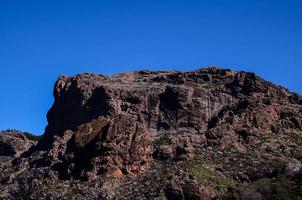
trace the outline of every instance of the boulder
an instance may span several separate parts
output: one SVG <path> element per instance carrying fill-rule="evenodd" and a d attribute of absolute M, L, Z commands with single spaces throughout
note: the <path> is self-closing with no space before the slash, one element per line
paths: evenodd
<path fill-rule="evenodd" d="M 0 134 L 0 156 L 11 156 L 15 157 L 18 156 L 27 150 L 33 145 L 35 144 L 35 142 L 28 139 L 27 138 L 22 132 L 16 131 L 11 131 L 7 130 L 9 131 L 1 131 Z"/>

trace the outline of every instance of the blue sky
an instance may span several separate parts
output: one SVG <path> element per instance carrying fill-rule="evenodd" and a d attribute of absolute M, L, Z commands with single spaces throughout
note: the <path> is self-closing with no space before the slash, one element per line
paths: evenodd
<path fill-rule="evenodd" d="M 215 65 L 238 70 L 252 71 L 277 84 L 285 86 L 291 90 L 302 94 L 302 11 L 302 1 L 298 0 L 193 0 L 141 0 L 137 1 L 129 0 L 100 0 L 96 1 L 90 0 L 27 0 L 0 0 L 0 88 L 1 92 L 0 105 L 0 129 L 15 128 L 38 134 L 43 133 L 46 123 L 46 114 L 53 101 L 52 93 L 53 85 L 59 75 L 71 75 L 83 72 L 110 74 L 132 70 L 142 69 L 161 70 L 169 69 L 188 70 L 210 65 Z"/>

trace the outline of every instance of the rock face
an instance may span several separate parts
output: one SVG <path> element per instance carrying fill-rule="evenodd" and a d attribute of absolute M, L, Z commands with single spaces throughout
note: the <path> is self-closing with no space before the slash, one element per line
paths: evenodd
<path fill-rule="evenodd" d="M 54 172 L 53 176 L 60 181 L 86 180 L 84 185 L 102 177 L 102 185 L 95 189 L 88 189 L 89 198 L 119 199 L 203 199 L 235 197 L 242 191 L 232 194 L 225 193 L 238 184 L 255 181 L 264 178 L 271 178 L 290 169 L 296 173 L 291 176 L 299 174 L 298 164 L 288 166 L 291 159 L 301 164 L 302 147 L 302 97 L 283 88 L 266 81 L 252 73 L 210 67 L 188 72 L 168 71 L 153 72 L 149 71 L 133 72 L 110 76 L 83 74 L 72 77 L 61 76 L 55 84 L 54 93 L 55 102 L 47 115 L 48 123 L 45 133 L 36 146 L 15 163 L 28 163 L 30 169 L 38 169 Z M 68 193 L 63 193 L 56 189 L 57 193 L 51 195 L 59 198 L 68 197 Z M 79 198 L 88 198 L 83 191 L 84 196 Z M 74 187 L 67 191 L 75 191 Z M 48 194 L 45 189 L 42 194 Z M 173 176 L 173 181 L 168 177 Z"/>
<path fill-rule="evenodd" d="M 68 135 L 69 139 L 66 145 L 65 141 L 60 138 L 56 138 L 55 146 L 50 150 L 48 158 L 54 159 L 59 159 L 63 162 L 58 164 L 65 177 L 73 176 L 76 177 L 88 177 L 99 174 L 107 173 L 108 175 L 119 176 L 126 174 L 132 174 L 138 172 L 142 169 L 148 167 L 152 153 L 152 147 L 150 137 L 145 128 L 132 117 L 128 115 L 120 114 L 114 118 L 108 119 L 101 117 L 79 126 L 78 130 L 73 133 L 69 131 Z M 64 149 L 61 145 L 65 145 Z"/>

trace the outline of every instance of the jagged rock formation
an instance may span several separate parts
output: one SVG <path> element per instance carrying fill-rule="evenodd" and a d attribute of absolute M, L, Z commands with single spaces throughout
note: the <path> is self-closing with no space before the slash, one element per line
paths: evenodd
<path fill-rule="evenodd" d="M 54 90 L 55 101 L 47 115 L 48 125 L 43 136 L 36 146 L 14 161 L 15 166 L 25 165 L 29 168 L 22 174 L 5 182 L 7 192 L 22 176 L 24 181 L 29 181 L 33 169 L 41 174 L 46 174 L 45 180 L 68 183 L 80 181 L 82 189 L 72 186 L 64 189 L 56 189 L 51 193 L 44 182 L 38 184 L 43 194 L 32 193 L 31 197 L 48 196 L 55 198 L 68 197 L 73 191 L 80 190 L 81 194 L 73 198 L 93 199 L 201 199 L 222 198 L 236 199 L 243 196 L 244 187 L 239 189 L 238 185 L 249 188 L 246 183 L 256 184 L 263 178 L 270 178 L 286 176 L 287 180 L 300 180 L 296 177 L 301 173 L 302 137 L 302 97 L 266 81 L 252 73 L 234 71 L 211 67 L 188 72 L 164 71 L 157 72 L 145 71 L 133 72 L 111 76 L 83 74 L 72 77 L 61 76 L 56 83 Z M 268 199 L 281 191 L 269 191 L 265 195 L 257 190 L 257 199 Z M 274 186 L 276 179 L 267 181 Z M 301 195 L 301 191 L 295 190 L 295 195 Z M 93 187 L 87 186 L 93 183 L 98 186 Z M 257 186 L 250 186 L 256 191 Z"/>

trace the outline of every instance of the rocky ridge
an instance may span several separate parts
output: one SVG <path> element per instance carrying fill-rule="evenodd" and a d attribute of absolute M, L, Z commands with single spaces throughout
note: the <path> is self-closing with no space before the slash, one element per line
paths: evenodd
<path fill-rule="evenodd" d="M 47 114 L 48 124 L 43 136 L 36 145 L 11 162 L 6 163 L 1 176 L 2 198 L 7 199 L 15 198 L 15 194 L 21 192 L 34 199 L 50 198 L 57 199 L 218 199 L 284 199 L 282 195 L 294 199 L 302 195 L 301 191 L 302 125 L 302 97 L 262 79 L 253 73 L 235 71 L 214 67 L 210 67 L 188 72 L 168 71 L 139 71 L 109 76 L 90 74 L 83 74 L 72 77 L 61 76 L 56 83 L 54 90 L 54 104 Z M 29 188 L 21 187 L 26 182 Z M 7 172 L 15 175 L 6 177 Z M 283 181 L 289 184 L 282 185 Z"/>

